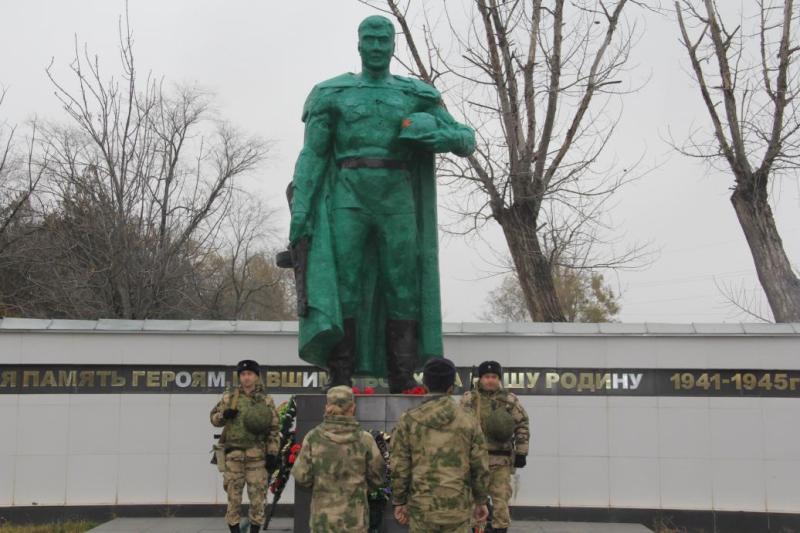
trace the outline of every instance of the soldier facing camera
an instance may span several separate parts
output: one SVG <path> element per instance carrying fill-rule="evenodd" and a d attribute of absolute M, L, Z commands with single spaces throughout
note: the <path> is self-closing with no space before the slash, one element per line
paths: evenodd
<path fill-rule="evenodd" d="M 250 502 L 249 516 L 250 522 L 250 533 L 258 533 L 265 519 L 265 507 L 268 473 L 276 467 L 280 444 L 279 417 L 272 398 L 265 390 L 260 381 L 260 369 L 258 363 L 252 360 L 242 360 L 237 365 L 239 384 L 236 388 L 225 392 L 210 414 L 211 425 L 224 428 L 218 444 L 223 455 L 216 460 L 222 462 L 223 484 L 228 499 L 226 518 L 231 533 L 240 533 L 240 516 L 243 491 L 246 485 Z"/>
<path fill-rule="evenodd" d="M 493 506 L 493 514 L 490 532 L 505 533 L 510 526 L 510 515 L 508 503 L 512 496 L 511 477 L 515 468 L 523 468 L 526 464 L 529 440 L 529 423 L 528 416 L 516 395 L 503 389 L 502 382 L 502 367 L 497 361 L 485 361 L 478 366 L 479 381 L 476 389 L 465 393 L 461 404 L 471 410 L 479 421 L 487 441 L 490 474 L 489 489 Z"/>

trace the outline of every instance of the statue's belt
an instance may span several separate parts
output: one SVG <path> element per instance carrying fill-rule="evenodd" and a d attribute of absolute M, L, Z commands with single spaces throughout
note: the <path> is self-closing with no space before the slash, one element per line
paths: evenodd
<path fill-rule="evenodd" d="M 373 158 L 366 158 L 358 157 L 356 158 L 348 158 L 340 160 L 337 164 L 339 168 L 346 169 L 368 168 L 373 169 L 392 169 L 405 170 L 409 167 L 405 161 L 395 159 Z"/>

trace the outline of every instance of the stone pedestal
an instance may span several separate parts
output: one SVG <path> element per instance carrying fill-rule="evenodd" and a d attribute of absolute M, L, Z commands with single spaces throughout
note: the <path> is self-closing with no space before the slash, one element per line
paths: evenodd
<path fill-rule="evenodd" d="M 380 395 L 356 396 L 356 417 L 366 431 L 375 430 L 389 431 L 393 429 L 402 413 L 422 402 L 424 397 L 420 396 Z M 296 420 L 297 438 L 300 443 L 307 432 L 323 421 L 326 398 L 324 394 L 296 395 L 297 416 Z M 294 522 L 294 533 L 306 533 L 308 529 L 311 492 L 295 485 Z M 384 533 L 394 533 L 405 532 L 408 528 L 400 526 L 393 518 L 391 504 L 387 504 L 384 514 L 383 526 L 380 531 Z"/>

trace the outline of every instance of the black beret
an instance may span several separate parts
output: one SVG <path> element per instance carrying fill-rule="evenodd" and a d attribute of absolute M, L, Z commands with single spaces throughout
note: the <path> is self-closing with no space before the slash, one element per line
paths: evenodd
<path fill-rule="evenodd" d="M 260 366 L 257 362 L 253 360 L 246 359 L 241 361 L 237 365 L 237 374 L 241 374 L 244 371 L 251 371 L 260 376 Z"/>
<path fill-rule="evenodd" d="M 446 392 L 449 387 L 455 383 L 456 367 L 451 360 L 444 358 L 434 358 L 427 361 L 423 368 L 423 382 L 428 389 L 433 392 Z"/>
<path fill-rule="evenodd" d="M 502 379 L 502 367 L 498 362 L 494 361 L 484 361 L 479 365 L 478 370 L 478 376 L 481 377 L 486 374 L 495 374 Z"/>

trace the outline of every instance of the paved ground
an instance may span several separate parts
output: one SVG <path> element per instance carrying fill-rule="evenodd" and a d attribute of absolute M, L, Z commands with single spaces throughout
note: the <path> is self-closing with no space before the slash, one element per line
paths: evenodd
<path fill-rule="evenodd" d="M 119 518 L 91 530 L 90 533 L 229 533 L 221 518 Z M 516 522 L 509 532 L 514 533 L 652 533 L 650 529 L 640 525 L 624 524 L 602 524 L 554 522 Z M 293 521 L 289 518 L 275 518 L 268 530 L 282 533 L 291 532 Z"/>
<path fill-rule="evenodd" d="M 608 523 L 604 524 L 571 522 L 572 523 L 562 522 L 528 522 L 521 525 L 519 529 L 511 528 L 509 531 L 531 533 L 652 533 L 651 530 L 642 525 L 632 524 L 612 524 Z"/>
<path fill-rule="evenodd" d="M 223 519 L 219 517 L 213 518 L 121 518 L 115 519 L 91 530 L 89 533 L 230 533 Z M 291 532 L 293 527 L 293 520 L 289 518 L 274 518 L 268 530 L 282 533 Z"/>

